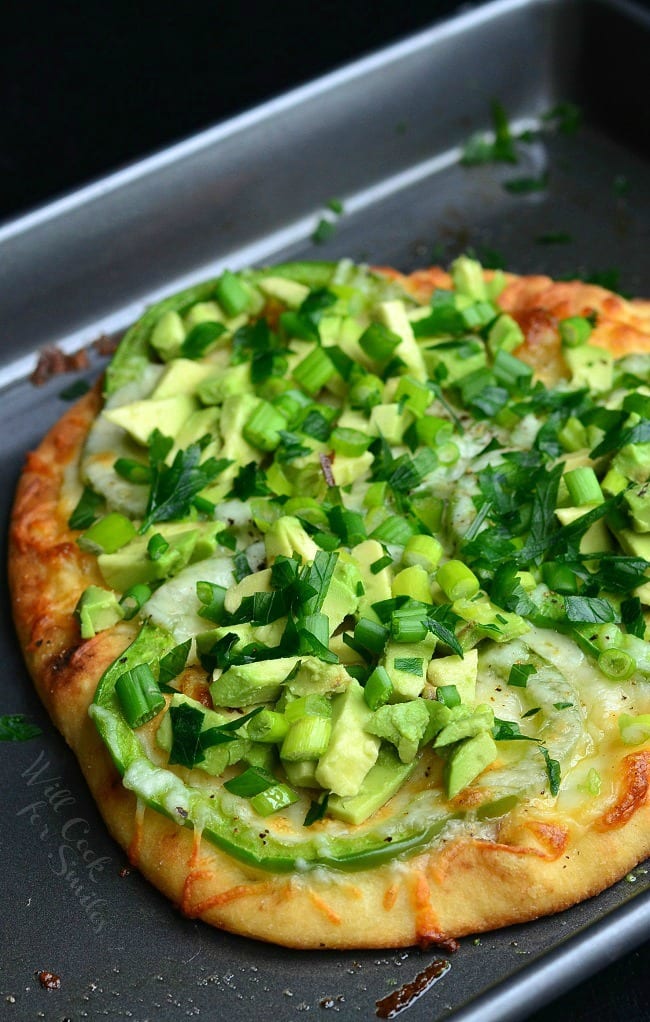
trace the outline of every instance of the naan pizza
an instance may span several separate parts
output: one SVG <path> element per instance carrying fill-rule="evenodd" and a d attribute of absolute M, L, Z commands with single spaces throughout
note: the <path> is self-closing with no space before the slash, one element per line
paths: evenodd
<path fill-rule="evenodd" d="M 350 263 L 297 263 L 222 275 L 157 304 L 126 334 L 101 383 L 63 416 L 25 463 L 11 524 L 10 581 L 18 636 L 39 694 L 78 760 L 107 825 L 134 865 L 187 915 L 240 934 L 299 948 L 360 948 L 435 943 L 556 912 L 613 884 L 650 852 L 650 645 L 646 623 L 650 594 L 650 303 L 626 300 L 599 287 L 491 272 L 464 256 L 450 267 L 402 274 Z"/>

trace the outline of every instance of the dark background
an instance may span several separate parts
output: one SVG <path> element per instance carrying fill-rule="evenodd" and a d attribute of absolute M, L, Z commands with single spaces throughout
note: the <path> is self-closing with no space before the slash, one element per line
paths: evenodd
<path fill-rule="evenodd" d="M 270 97 L 429 24 L 462 6 L 453 0 L 396 0 L 389 4 L 339 0 L 243 4 L 219 0 L 168 4 L 91 1 L 86 3 L 18 4 L 2 18 L 0 71 L 0 220 L 5 220 Z M 650 1018 L 646 960 L 650 942 L 600 973 L 541 1011 L 530 1015 L 531 1022 L 542 1022 L 552 1016 L 556 1022 L 639 1022 Z"/>

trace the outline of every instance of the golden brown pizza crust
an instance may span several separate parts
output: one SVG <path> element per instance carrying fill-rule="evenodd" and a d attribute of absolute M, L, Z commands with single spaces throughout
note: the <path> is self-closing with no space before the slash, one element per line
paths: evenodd
<path fill-rule="evenodd" d="M 90 582 L 102 583 L 93 557 L 80 551 L 66 522 L 71 508 L 62 496 L 65 481 L 79 458 L 84 438 L 102 403 L 96 390 L 68 411 L 29 457 L 18 488 L 10 532 L 10 581 L 18 636 L 34 683 L 55 723 L 77 755 L 93 795 L 115 839 L 127 850 L 132 863 L 186 914 L 234 932 L 298 948 L 391 947 L 433 942 L 523 921 L 560 910 L 611 885 L 650 852 L 650 751 L 617 750 L 616 784 L 598 800 L 598 811 L 589 820 L 534 804 L 503 819 L 491 842 L 463 835 L 428 853 L 362 873 L 315 872 L 290 876 L 267 874 L 236 862 L 191 831 L 140 805 L 124 786 L 87 712 L 101 673 L 135 636 L 135 626 L 124 623 L 83 642 L 72 614 L 79 595 Z M 604 290 L 579 283 L 555 284 L 547 277 L 511 277 L 499 303 L 522 324 L 527 340 L 519 354 L 537 366 L 540 349 L 556 374 L 564 373 L 557 333 L 557 318 L 596 309 L 599 315 L 594 341 L 616 352 L 650 351 L 650 303 L 628 302 Z M 432 268 L 406 278 L 387 270 L 417 296 L 426 298 L 434 287 L 450 285 L 445 271 Z"/>

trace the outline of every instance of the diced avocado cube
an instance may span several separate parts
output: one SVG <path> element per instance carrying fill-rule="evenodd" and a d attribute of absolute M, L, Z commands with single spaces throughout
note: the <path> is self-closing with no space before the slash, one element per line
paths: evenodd
<path fill-rule="evenodd" d="M 193 395 L 200 383 L 214 373 L 214 366 L 184 358 L 173 358 L 167 365 L 155 388 L 150 397 L 152 399 L 160 399 L 173 397 L 179 394 Z"/>
<path fill-rule="evenodd" d="M 163 360 L 167 361 L 176 357 L 184 340 L 186 332 L 183 322 L 179 314 L 173 310 L 169 310 L 161 315 L 153 328 L 149 340 L 151 345 Z"/>
<path fill-rule="evenodd" d="M 451 272 L 454 289 L 458 294 L 476 301 L 487 300 L 489 296 L 481 263 L 462 254 L 452 263 Z"/>
<path fill-rule="evenodd" d="M 105 580 L 113 589 L 122 592 L 136 584 L 157 581 L 178 573 L 191 559 L 195 545 L 200 534 L 200 529 L 195 527 L 188 528 L 188 523 L 162 523 L 152 528 L 145 536 L 137 536 L 118 551 L 111 554 L 99 554 L 98 565 Z M 148 543 L 154 533 L 159 533 L 171 544 L 156 561 L 148 556 Z"/>
<path fill-rule="evenodd" d="M 345 487 L 350 485 L 360 479 L 367 473 L 371 466 L 374 458 L 371 452 L 367 451 L 354 457 L 337 453 L 333 466 L 333 474 L 337 485 L 341 487 Z M 367 422 L 363 427 L 367 426 Z"/>
<path fill-rule="evenodd" d="M 618 532 L 617 537 L 625 553 L 629 555 L 642 558 L 650 561 L 650 536 L 643 534 L 638 534 L 630 530 L 625 529 Z"/>
<path fill-rule="evenodd" d="M 124 612 L 118 601 L 114 592 L 106 590 L 98 586 L 90 585 L 82 594 L 74 611 L 79 618 L 81 636 L 85 639 L 93 637 L 96 633 L 111 627 L 124 617 Z"/>
<path fill-rule="evenodd" d="M 649 484 L 644 484 L 643 486 L 625 491 L 625 499 L 630 511 L 632 528 L 639 533 L 646 533 L 650 532 L 650 499 Z"/>
<path fill-rule="evenodd" d="M 221 405 L 228 397 L 235 397 L 244 393 L 252 393 L 253 385 L 250 379 L 250 363 L 245 362 L 238 365 L 230 367 L 218 373 L 215 372 L 215 367 L 211 365 L 211 373 L 198 386 L 197 395 L 202 404 L 210 406 Z"/>
<path fill-rule="evenodd" d="M 292 516 L 281 516 L 269 527 L 264 537 L 265 548 L 268 561 L 272 563 L 280 555 L 290 557 L 295 553 L 299 554 L 305 562 L 313 562 L 319 549 L 315 542 L 311 539 L 298 519 Z"/>
<path fill-rule="evenodd" d="M 600 519 L 592 524 L 583 536 L 580 542 L 580 553 L 592 553 L 609 550 L 612 546 L 610 535 L 604 520 Z M 583 505 L 578 507 L 555 508 L 556 516 L 562 525 L 568 525 L 582 517 L 596 505 Z"/>
<path fill-rule="evenodd" d="M 316 772 L 316 778 L 321 786 L 340 796 L 352 796 L 358 793 L 367 774 L 376 761 L 380 745 L 380 739 L 366 731 L 366 726 L 372 714 L 364 700 L 362 686 L 353 678 L 344 693 L 333 698 L 332 732 L 328 748 L 320 758 Z"/>
<path fill-rule="evenodd" d="M 372 608 L 372 604 L 391 599 L 392 569 L 388 566 L 373 574 L 371 566 L 381 560 L 384 556 L 384 550 L 381 544 L 375 540 L 366 540 L 353 548 L 351 554 L 359 568 L 364 589 L 364 593 L 359 599 L 359 615 L 377 621 L 378 617 Z"/>
<path fill-rule="evenodd" d="M 475 637 L 481 637 L 486 636 L 499 643 L 509 641 L 529 631 L 530 626 L 521 616 L 513 612 L 509 612 L 497 607 L 486 598 L 458 599 L 452 605 L 452 611 L 471 625 Z M 461 638 L 464 642 L 464 637 L 461 632 Z"/>
<path fill-rule="evenodd" d="M 369 421 L 367 425 L 367 430 L 370 435 L 376 437 L 382 436 L 389 444 L 401 444 L 404 432 L 413 421 L 413 415 L 405 408 L 396 403 L 379 403 L 372 408 Z"/>
<path fill-rule="evenodd" d="M 593 393 L 604 393 L 612 389 L 613 383 L 613 355 L 605 349 L 589 344 L 584 344 L 573 348 L 567 347 L 563 348 L 563 356 L 571 373 L 573 383 L 578 387 L 587 387 Z"/>
<path fill-rule="evenodd" d="M 404 362 L 416 380 L 425 382 L 428 377 L 422 353 L 414 335 L 403 301 L 399 300 L 392 300 L 380 303 L 377 309 L 377 315 L 380 322 L 390 330 L 401 338 L 400 343 L 395 350 L 394 354 Z"/>
<path fill-rule="evenodd" d="M 429 634 L 421 642 L 409 643 L 404 643 L 389 641 L 386 646 L 381 662 L 388 672 L 393 685 L 392 702 L 414 699 L 421 694 L 424 687 L 427 674 L 428 665 L 436 645 L 436 640 L 434 636 Z"/>
<path fill-rule="evenodd" d="M 209 457 L 218 454 L 221 444 L 218 438 L 219 414 L 217 409 L 211 408 L 203 408 L 192 413 L 180 429 L 175 438 L 175 443 L 166 460 L 170 465 L 178 450 L 185 450 L 190 444 L 198 442 L 207 434 L 212 438 L 209 445 L 201 453 L 201 461 L 205 461 Z"/>
<path fill-rule="evenodd" d="M 465 337 L 460 339 L 454 347 L 449 348 L 440 346 L 445 342 L 439 342 L 435 344 L 426 343 L 423 353 L 428 372 L 431 377 L 435 378 L 438 372 L 442 371 L 444 375 L 444 385 L 448 386 L 457 382 L 465 376 L 484 369 L 487 364 L 485 347 L 480 341 Z"/>
<path fill-rule="evenodd" d="M 327 813 L 334 818 L 358 826 L 380 809 L 395 794 L 410 775 L 415 765 L 415 761 L 408 763 L 401 762 L 395 751 L 386 745 L 382 745 L 375 764 L 369 771 L 356 795 L 346 797 L 331 795 L 329 799 Z"/>
<path fill-rule="evenodd" d="M 361 576 L 354 562 L 347 563 L 339 559 L 329 585 L 322 607 L 322 612 L 329 617 L 331 635 L 346 617 L 356 612 L 359 604 L 358 586 L 361 581 Z"/>
<path fill-rule="evenodd" d="M 471 783 L 482 773 L 484 769 L 497 759 L 498 753 L 496 744 L 490 732 L 484 731 L 464 741 L 453 750 L 445 765 L 444 772 L 444 777 L 447 794 L 449 798 L 453 798 Z"/>
<path fill-rule="evenodd" d="M 158 399 L 144 399 L 104 410 L 103 417 L 126 430 L 136 442 L 146 445 L 152 432 L 157 429 L 166 436 L 175 436 L 197 406 L 194 398 L 186 393 Z"/>
<path fill-rule="evenodd" d="M 396 746 L 401 763 L 411 763 L 415 758 L 430 722 L 430 716 L 424 700 L 419 698 L 396 704 L 385 705 L 374 711 L 372 717 L 366 726 L 367 730 Z"/>
<path fill-rule="evenodd" d="M 347 672 L 342 664 L 334 664 L 326 663 L 315 656 L 301 656 L 299 670 L 286 682 L 286 689 L 294 696 L 299 697 L 313 695 L 327 695 L 343 692 L 351 682 L 351 677 Z"/>
<path fill-rule="evenodd" d="M 475 648 L 465 652 L 464 657 L 455 655 L 433 658 L 429 663 L 427 671 L 427 682 L 437 687 L 447 685 L 454 685 L 457 689 L 462 703 L 471 705 L 475 702 L 478 667 L 478 652 Z"/>
<path fill-rule="evenodd" d="M 462 705 L 451 709 L 451 716 L 448 724 L 444 726 L 437 736 L 434 742 L 434 748 L 438 749 L 452 744 L 467 738 L 471 738 L 483 731 L 491 730 L 494 722 L 494 712 L 488 704 L 480 704 L 473 710 L 469 710 Z"/>
<path fill-rule="evenodd" d="M 232 586 L 227 590 L 224 603 L 226 612 L 233 614 L 239 609 L 243 599 L 256 593 L 271 593 L 271 569 L 267 568 L 246 576 L 238 583 Z"/>
<path fill-rule="evenodd" d="M 242 707 L 265 702 L 275 701 L 280 695 L 283 683 L 295 667 L 299 658 L 295 656 L 261 661 L 240 665 L 233 665 L 212 681 L 210 691 L 214 704 L 219 706 Z"/>
<path fill-rule="evenodd" d="M 612 460 L 612 467 L 629 479 L 640 484 L 646 482 L 650 477 L 650 442 L 634 444 L 626 444 L 621 448 Z"/>
<path fill-rule="evenodd" d="M 259 278 L 257 285 L 260 291 L 268 297 L 275 298 L 291 309 L 298 309 L 310 293 L 309 287 L 284 277 L 268 276 Z"/>
<path fill-rule="evenodd" d="M 259 460 L 260 455 L 258 451 L 245 441 L 243 434 L 243 429 L 246 422 L 259 403 L 259 398 L 249 393 L 229 395 L 224 399 L 221 420 L 228 428 L 224 430 L 222 456 L 243 464 Z"/>

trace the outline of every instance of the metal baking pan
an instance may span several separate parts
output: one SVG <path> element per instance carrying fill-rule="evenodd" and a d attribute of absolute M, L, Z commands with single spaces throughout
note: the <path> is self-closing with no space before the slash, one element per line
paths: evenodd
<path fill-rule="evenodd" d="M 70 351 L 121 329 L 157 296 L 224 268 L 288 258 L 365 258 L 407 269 L 452 257 L 467 247 L 493 260 L 498 250 L 512 270 L 555 274 L 620 272 L 619 286 L 628 293 L 650 294 L 648 123 L 643 75 L 650 38 L 650 17 L 634 4 L 603 0 L 502 0 L 480 6 L 202 134 L 0 228 L 0 403 L 3 524 L 24 454 L 62 412 L 63 376 L 36 390 L 27 378 L 39 349 L 51 343 Z M 29 684 L 4 603 L 0 619 L 3 672 L 0 713 L 26 713 L 43 727 L 42 735 L 25 744 L 0 744 L 3 791 L 0 999 L 12 1019 L 123 1018 L 162 1020 L 205 1013 L 239 1022 L 263 1013 L 283 1020 L 329 1010 L 343 1018 L 373 1018 L 377 1002 L 424 972 L 441 975 L 407 1010 L 409 1020 L 472 1022 L 518 1020 L 649 936 L 650 883 L 643 868 L 599 897 L 557 916 L 466 941 L 451 957 L 440 951 L 296 953 L 234 937 L 182 917 L 126 863 L 124 855 L 110 839 L 69 752 L 46 718 Z M 520 165 L 460 166 L 459 153 L 470 132 L 489 128 L 489 102 L 500 99 L 517 127 L 529 126 L 561 101 L 579 104 L 585 120 L 577 135 L 547 132 L 522 147 Z M 327 243 L 316 248 L 310 238 L 326 201 L 336 195 L 346 207 Z M 546 189 L 515 196 L 502 187 L 508 177 L 549 175 Z M 61 977 L 60 990 L 44 990 L 36 974 L 45 970 Z M 93 355 L 89 379 L 101 364 Z"/>

